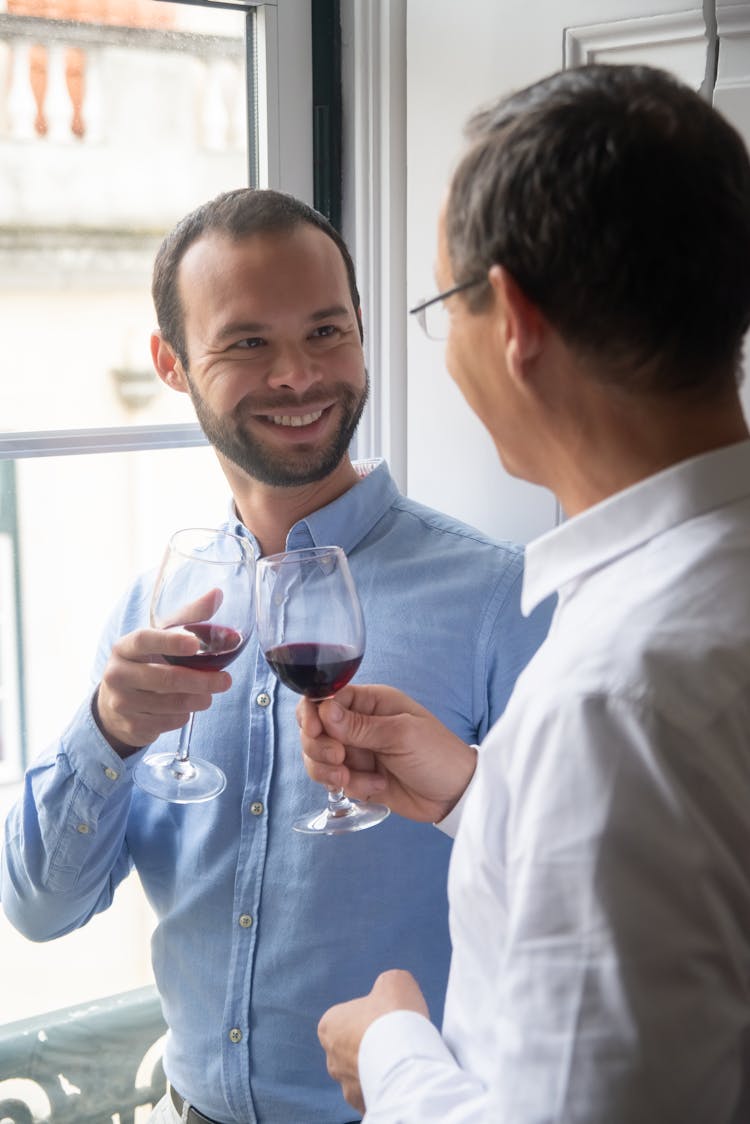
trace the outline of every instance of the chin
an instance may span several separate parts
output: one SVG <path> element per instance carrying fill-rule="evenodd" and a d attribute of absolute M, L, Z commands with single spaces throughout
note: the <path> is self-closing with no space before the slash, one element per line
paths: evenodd
<path fill-rule="evenodd" d="M 501 447 L 495 440 L 495 446 L 499 460 L 504 470 L 511 476 L 534 484 L 541 483 L 536 474 L 532 469 L 530 464 L 524 463 L 522 457 L 516 456 L 505 448 Z"/>

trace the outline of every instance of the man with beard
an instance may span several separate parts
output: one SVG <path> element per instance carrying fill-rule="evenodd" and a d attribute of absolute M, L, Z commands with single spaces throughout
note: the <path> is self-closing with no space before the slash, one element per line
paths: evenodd
<path fill-rule="evenodd" d="M 137 581 L 111 619 L 97 656 L 94 691 L 61 739 L 31 766 L 22 802 L 9 816 L 0 893 L 9 919 L 31 939 L 49 939 L 78 927 L 109 904 L 118 883 L 135 866 L 158 919 L 152 947 L 154 971 L 169 1029 L 164 1061 L 171 1087 L 152 1120 L 343 1124 L 355 1116 L 328 1075 L 315 1033 L 319 1011 L 367 985 L 373 961 L 384 968 L 396 956 L 421 974 L 433 1010 L 442 1008 L 449 952 L 444 886 L 450 844 L 439 832 L 394 816 L 372 831 L 342 839 L 311 840 L 290 830 L 293 821 L 316 797 L 300 758 L 295 695 L 277 683 L 254 639 L 227 671 L 206 672 L 168 665 L 164 657 L 184 652 L 185 636 L 146 628 L 152 574 Z M 438 715 L 465 744 L 478 742 L 503 710 L 517 676 L 547 632 L 548 608 L 524 620 L 519 609 L 522 552 L 400 496 L 385 464 L 356 466 L 346 451 L 368 395 L 358 295 L 351 257 L 338 234 L 321 215 L 286 195 L 242 189 L 219 197 L 191 214 L 165 239 L 155 263 L 153 293 L 159 326 L 151 344 L 155 368 L 167 386 L 189 395 L 229 483 L 233 499 L 227 529 L 250 540 L 257 555 L 333 543 L 346 550 L 363 605 L 369 640 L 361 671 L 368 679 L 403 687 Z M 132 771 L 148 746 L 171 747 L 189 713 L 197 711 L 201 755 L 217 762 L 228 777 L 225 791 L 211 802 L 192 806 L 165 803 L 133 787 Z"/>

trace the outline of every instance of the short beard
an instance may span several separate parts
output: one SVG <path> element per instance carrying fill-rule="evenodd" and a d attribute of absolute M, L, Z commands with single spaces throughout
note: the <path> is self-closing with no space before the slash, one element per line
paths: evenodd
<path fill-rule="evenodd" d="M 262 441 L 252 439 L 243 431 L 242 420 L 248 399 L 239 403 L 228 417 L 223 419 L 214 414 L 197 392 L 185 367 L 189 391 L 199 424 L 211 445 L 229 461 L 254 480 L 267 485 L 279 487 L 296 487 L 317 482 L 329 476 L 338 466 L 346 454 L 361 417 L 369 395 L 369 377 L 365 371 L 365 386 L 359 394 L 347 384 L 335 386 L 331 388 L 343 413 L 338 429 L 326 447 L 313 450 L 305 458 L 303 454 L 288 460 L 265 447 Z M 273 405 L 272 410 L 281 414 L 291 403 Z M 306 402 L 302 399 L 293 403 L 295 408 L 304 407 Z"/>

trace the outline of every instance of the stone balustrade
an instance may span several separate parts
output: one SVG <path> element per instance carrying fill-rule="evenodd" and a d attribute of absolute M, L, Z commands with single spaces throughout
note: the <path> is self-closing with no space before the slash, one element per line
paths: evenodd
<path fill-rule="evenodd" d="M 126 50 L 138 54 L 169 53 L 191 70 L 194 93 L 193 115 L 196 143 L 208 150 L 235 150 L 245 145 L 245 86 L 243 41 L 236 37 L 198 34 L 149 28 L 121 27 L 70 20 L 52 20 L 6 14 L 0 15 L 0 141 L 102 144 L 109 137 L 107 107 L 110 101 L 105 64 L 107 57 Z"/>
<path fill-rule="evenodd" d="M 38 254 L 61 233 L 80 242 L 82 231 L 110 232 L 132 238 L 166 229 L 199 202 L 238 184 L 255 181 L 248 165 L 255 148 L 247 121 L 254 129 L 255 109 L 247 103 L 254 87 L 246 78 L 246 58 L 253 54 L 242 33 L 246 18 L 230 12 L 225 35 L 36 18 L 5 13 L 0 18 L 0 235 Z"/>

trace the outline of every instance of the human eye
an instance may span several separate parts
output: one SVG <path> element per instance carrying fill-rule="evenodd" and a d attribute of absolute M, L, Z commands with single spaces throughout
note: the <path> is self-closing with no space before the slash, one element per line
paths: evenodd
<path fill-rule="evenodd" d="M 234 342 L 230 347 L 243 350 L 254 350 L 265 345 L 266 341 L 263 337 L 254 336 L 256 337 L 246 337 Z"/>
<path fill-rule="evenodd" d="M 341 334 L 341 328 L 333 324 L 324 324 L 316 327 L 310 334 L 310 338 L 315 339 L 331 339 Z"/>

